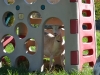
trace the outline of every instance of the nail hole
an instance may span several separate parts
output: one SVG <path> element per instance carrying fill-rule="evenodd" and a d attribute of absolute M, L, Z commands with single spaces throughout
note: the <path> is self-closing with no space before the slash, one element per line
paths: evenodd
<path fill-rule="evenodd" d="M 20 6 L 18 4 L 16 7 L 16 10 L 20 10 Z"/>
<path fill-rule="evenodd" d="M 45 5 L 41 5 L 41 9 L 44 10 L 45 10 Z"/>

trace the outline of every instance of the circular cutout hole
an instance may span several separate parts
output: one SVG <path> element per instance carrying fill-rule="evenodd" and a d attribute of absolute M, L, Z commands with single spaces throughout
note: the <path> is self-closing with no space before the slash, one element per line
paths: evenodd
<path fill-rule="evenodd" d="M 11 61 L 9 57 L 7 56 L 3 56 L 1 59 L 2 62 L 1 63 L 2 68 L 4 66 L 9 66 L 10 68 L 11 64 Z"/>
<path fill-rule="evenodd" d="M 41 9 L 44 10 L 45 10 L 45 5 L 41 5 Z"/>
<path fill-rule="evenodd" d="M 48 3 L 53 4 L 57 4 L 60 0 L 47 0 Z"/>
<path fill-rule="evenodd" d="M 28 30 L 25 24 L 23 23 L 18 23 L 15 27 L 15 31 L 19 38 L 20 39 L 22 39 L 26 37 Z"/>
<path fill-rule="evenodd" d="M 20 10 L 20 6 L 18 5 L 16 5 L 16 10 Z"/>
<path fill-rule="evenodd" d="M 6 26 L 10 27 L 14 25 L 15 18 L 13 13 L 8 11 L 9 12 L 4 13 L 3 17 L 3 21 Z"/>
<path fill-rule="evenodd" d="M 25 69 L 29 69 L 29 63 L 28 59 L 24 56 L 19 56 L 19 58 L 18 56 L 16 60 L 17 64 L 17 67 L 24 67 Z"/>
<path fill-rule="evenodd" d="M 40 24 L 42 20 L 42 18 L 39 12 L 35 11 L 31 12 L 29 16 L 30 24 L 31 26 L 35 28 L 39 27 Z"/>
<path fill-rule="evenodd" d="M 37 45 L 35 39 L 33 38 L 28 39 L 25 43 L 26 51 L 26 53 L 32 54 L 35 54 L 37 49 Z"/>
<path fill-rule="evenodd" d="M 8 5 L 14 4 L 15 2 L 15 0 L 4 0 L 4 2 Z"/>
<path fill-rule="evenodd" d="M 38 0 L 23 0 L 28 4 L 32 4 L 36 2 Z"/>
<path fill-rule="evenodd" d="M 8 34 L 6 35 L 2 38 L 1 42 L 3 45 L 4 50 L 2 51 L 5 53 L 12 53 L 14 51 L 15 47 L 15 41 L 14 37 Z"/>

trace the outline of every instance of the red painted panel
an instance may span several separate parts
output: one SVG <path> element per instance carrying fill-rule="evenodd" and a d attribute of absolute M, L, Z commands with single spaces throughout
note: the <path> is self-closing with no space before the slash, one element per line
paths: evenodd
<path fill-rule="evenodd" d="M 78 2 L 78 0 L 70 0 L 70 2 Z"/>
<path fill-rule="evenodd" d="M 78 65 L 79 63 L 79 52 L 77 51 L 71 51 L 71 65 Z"/>
<path fill-rule="evenodd" d="M 78 20 L 76 19 L 71 19 L 70 22 L 70 32 L 71 34 L 75 34 L 78 33 Z"/>

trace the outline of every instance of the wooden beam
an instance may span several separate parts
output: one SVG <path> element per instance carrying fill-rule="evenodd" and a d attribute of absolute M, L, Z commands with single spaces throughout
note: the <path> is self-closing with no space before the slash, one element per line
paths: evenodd
<path fill-rule="evenodd" d="M 60 19 L 54 18 L 52 18 L 48 20 L 45 24 L 50 25 L 63 25 L 62 21 L 58 20 Z M 33 18 L 35 19 L 30 18 L 31 25 L 32 24 L 39 24 L 43 21 L 42 20 L 41 18 Z"/>

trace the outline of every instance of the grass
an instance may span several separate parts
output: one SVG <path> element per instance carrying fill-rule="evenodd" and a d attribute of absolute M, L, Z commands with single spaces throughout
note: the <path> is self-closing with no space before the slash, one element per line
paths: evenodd
<path fill-rule="evenodd" d="M 87 65 L 89 64 L 87 63 L 83 65 L 85 66 L 84 67 L 82 71 L 80 72 L 79 72 L 75 70 L 73 71 L 69 74 L 65 71 L 63 70 L 64 71 L 59 71 L 59 72 L 55 70 L 52 71 L 54 72 L 47 72 L 49 71 L 41 73 L 39 72 L 30 72 L 26 69 L 23 67 L 17 67 L 19 68 L 12 67 L 4 66 L 0 68 L 0 75 L 92 75 L 93 71 L 93 69 Z M 97 57 L 100 53 L 100 31 L 98 31 L 96 32 L 97 46 Z M 13 44 L 8 44 L 6 48 L 4 49 L 9 53 L 11 53 L 14 49 L 12 45 Z M 83 42 L 87 42 L 89 40 L 86 38 L 87 37 L 83 38 Z M 10 61 L 7 57 L 6 55 L 5 57 L 6 60 L 9 64 L 10 62 L 8 61 Z M 88 50 L 86 50 L 82 53 L 84 54 L 88 54 Z M 34 46 L 33 49 L 34 51 Z M 49 60 L 48 58 L 47 60 Z"/>
<path fill-rule="evenodd" d="M 12 53 L 14 50 L 13 44 L 11 43 L 10 43 L 5 47 L 5 51 L 8 53 Z"/>
<path fill-rule="evenodd" d="M 34 72 L 32 73 L 27 70 L 23 68 L 18 68 L 10 67 L 4 66 L 6 67 L 2 67 L 0 70 L 0 75 L 92 75 L 92 69 L 88 68 L 82 70 L 84 71 L 80 72 L 79 72 L 75 70 L 69 74 L 65 71 L 64 70 L 62 71 L 56 72 L 58 71 L 48 72 L 50 71 L 44 72 L 40 73 L 42 72 Z"/>

